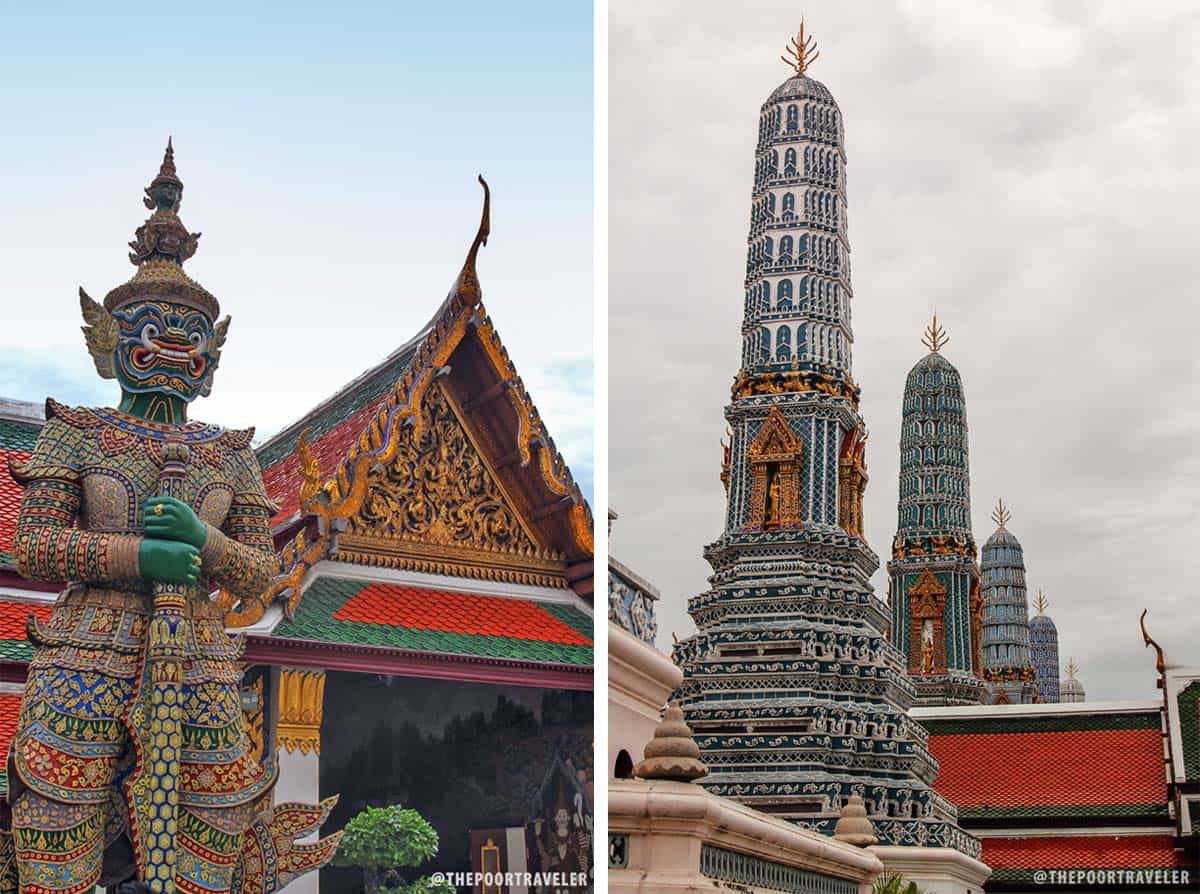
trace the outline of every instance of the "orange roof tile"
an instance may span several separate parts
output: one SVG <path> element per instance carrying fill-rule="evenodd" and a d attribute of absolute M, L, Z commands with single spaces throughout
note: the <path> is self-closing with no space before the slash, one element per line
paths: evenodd
<path fill-rule="evenodd" d="M 13 693 L 0 693 L 0 754 L 7 755 L 10 742 L 14 736 L 17 724 L 22 695 Z"/>
<path fill-rule="evenodd" d="M 1044 836 L 1020 838 L 983 838 L 981 860 L 997 872 L 1016 869 L 1093 868 L 1135 869 L 1140 868 L 1167 868 L 1187 866 L 1183 856 L 1174 850 L 1171 837 L 1167 835 L 1101 835 L 1097 836 Z"/>
<path fill-rule="evenodd" d="M 23 488 L 13 480 L 8 470 L 9 460 L 24 462 L 28 460 L 31 455 L 29 451 L 0 448 L 0 554 L 9 555 L 12 551 L 12 544 L 15 527 L 23 492 Z"/>
<path fill-rule="evenodd" d="M 332 615 L 335 620 L 380 624 L 413 629 L 488 636 L 572 645 L 591 646 L 591 640 L 532 601 L 388 584 L 373 583 L 367 585 Z"/>
<path fill-rule="evenodd" d="M 1026 808 L 1065 805 L 1165 804 L 1167 797 L 1161 734 L 1157 727 L 1115 729 L 1086 729 L 974 734 L 930 735 L 929 747 L 940 766 L 934 785 L 936 791 L 960 808 Z"/>

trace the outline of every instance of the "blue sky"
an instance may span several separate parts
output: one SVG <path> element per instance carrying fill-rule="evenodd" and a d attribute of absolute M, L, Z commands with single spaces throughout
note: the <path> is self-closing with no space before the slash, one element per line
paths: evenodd
<path fill-rule="evenodd" d="M 177 166 L 185 185 L 182 221 L 204 235 L 187 271 L 217 295 L 234 320 L 212 397 L 195 404 L 194 416 L 234 426 L 256 424 L 264 436 L 281 427 L 397 347 L 430 317 L 454 279 L 477 226 L 481 194 L 474 175 L 482 171 L 493 189 L 492 236 L 479 261 L 486 306 L 562 451 L 590 495 L 592 479 L 592 11 L 589 4 L 521 2 L 404 9 L 386 5 L 172 6 L 113 12 L 82 4 L 6 7 L 0 32 L 0 105 L 5 116 L 0 151 L 0 296 L 6 325 L 0 328 L 0 397 L 115 402 L 115 384 L 96 379 L 79 334 L 76 290 L 81 284 L 97 299 L 133 273 L 124 246 L 146 215 L 140 193 L 157 169 L 168 133 L 174 136 Z"/>

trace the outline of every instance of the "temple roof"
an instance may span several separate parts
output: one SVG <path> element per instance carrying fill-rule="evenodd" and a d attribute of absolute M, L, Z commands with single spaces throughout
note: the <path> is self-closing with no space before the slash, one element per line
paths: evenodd
<path fill-rule="evenodd" d="M 1001 526 L 994 531 L 984 544 L 983 549 L 986 550 L 990 547 L 1011 546 L 1021 549 L 1021 545 L 1018 539 L 1005 527 Z M 985 552 L 981 556 L 981 562 L 986 562 L 988 558 Z M 998 562 L 994 564 L 1005 564 Z"/>
<path fill-rule="evenodd" d="M 296 449 L 300 433 L 307 431 L 309 444 L 324 476 L 331 476 L 354 442 L 359 438 L 369 422 L 406 370 L 419 344 L 428 331 L 427 327 L 383 360 L 353 380 L 260 446 L 256 452 L 263 470 L 264 485 L 280 507 L 271 524 L 278 526 L 294 520 L 299 510 L 299 495 L 302 473 Z"/>
<path fill-rule="evenodd" d="M 0 692 L 0 746 L 4 754 L 8 754 L 10 743 L 15 734 L 20 712 L 21 694 L 17 692 Z M 0 794 L 7 795 L 7 761 L 0 768 Z"/>
<path fill-rule="evenodd" d="M 957 806 L 963 821 L 1037 824 L 1052 820 L 1071 820 L 1073 824 L 1113 822 L 1123 823 L 1141 819 L 1168 820 L 1160 709 L 1155 703 L 1089 704 L 1084 711 L 1061 705 L 1014 706 L 964 709 L 916 709 L 913 716 L 929 731 L 929 747 L 940 766 L 933 788 Z"/>
<path fill-rule="evenodd" d="M 805 75 L 795 75 L 790 77 L 776 88 L 768 98 L 767 102 L 775 102 L 793 99 L 816 99 L 831 103 L 836 106 L 836 102 L 830 90 L 821 82 Z"/>
<path fill-rule="evenodd" d="M 590 666 L 593 660 L 593 626 L 591 616 L 563 599 L 503 596 L 372 580 L 320 575 L 307 587 L 294 618 L 282 621 L 271 633 L 271 638 L 332 643 L 350 643 L 387 649 L 561 665 Z"/>
<path fill-rule="evenodd" d="M 458 278 L 429 323 L 401 347 L 257 449 L 268 494 L 280 506 L 273 520 L 280 553 L 279 574 L 261 600 L 230 606 L 229 622 L 237 626 L 256 624 L 269 604 L 280 601 L 291 619 L 303 593 L 306 572 L 324 559 L 441 574 L 571 587 L 582 596 L 591 597 L 593 551 L 591 510 L 539 415 L 482 304 L 482 292 L 475 269 L 476 254 L 488 237 L 490 195 L 484 183 L 485 201 L 479 230 Z M 454 480 L 473 491 L 470 495 L 447 484 Z"/>
<path fill-rule="evenodd" d="M 23 462 L 28 460 L 43 422 L 43 413 L 37 405 L 7 400 L 0 400 L 0 469 L 7 470 L 11 460 Z M 13 537 L 23 490 L 6 471 L 0 475 L 0 568 L 12 568 L 11 554 Z"/>
<path fill-rule="evenodd" d="M 18 599 L 0 598 L 0 660 L 26 662 L 33 657 L 33 649 L 27 640 L 26 629 L 29 616 L 32 615 L 42 622 L 48 621 L 55 601 L 50 597 L 44 601 L 36 602 Z"/>
<path fill-rule="evenodd" d="M 983 848 L 981 858 L 993 871 L 989 880 L 990 884 L 1015 883 L 1046 885 L 1046 878 L 1034 876 L 1036 872 L 1049 869 L 1120 869 L 1127 870 L 1195 867 L 1181 852 L 1174 849 L 1172 836 L 1162 834 L 1126 834 L 1116 835 L 1076 835 L 1017 837 L 987 837 L 982 839 Z"/>
<path fill-rule="evenodd" d="M 951 383 L 943 383 L 939 388 L 952 385 L 961 390 L 961 382 L 958 376 L 956 367 L 939 352 L 929 352 L 914 364 L 908 374 L 908 387 L 916 387 L 913 381 L 915 374 L 933 369 L 950 370 L 956 373 L 955 380 Z"/>

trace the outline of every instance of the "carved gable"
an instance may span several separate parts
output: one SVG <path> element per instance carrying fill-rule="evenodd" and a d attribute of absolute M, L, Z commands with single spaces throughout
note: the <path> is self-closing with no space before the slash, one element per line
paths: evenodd
<path fill-rule="evenodd" d="M 525 583 L 561 586 L 564 566 L 563 557 L 538 545 L 505 493 L 501 483 L 472 438 L 439 384 L 428 388 L 421 403 L 420 425 L 402 426 L 395 436 L 401 440 L 391 464 L 370 471 L 366 495 L 358 512 L 348 520 L 347 530 L 339 540 L 338 557 L 347 561 Z"/>

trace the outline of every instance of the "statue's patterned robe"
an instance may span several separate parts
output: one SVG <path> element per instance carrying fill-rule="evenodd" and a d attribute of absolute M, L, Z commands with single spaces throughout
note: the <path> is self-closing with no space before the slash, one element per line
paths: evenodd
<path fill-rule="evenodd" d="M 168 440 L 183 440 L 191 450 L 182 497 L 209 527 L 202 555 L 201 593 L 221 587 L 235 596 L 254 596 L 266 589 L 276 564 L 268 525 L 272 510 L 250 442 L 252 431 L 230 431 L 197 422 L 178 426 L 155 425 L 114 410 L 69 408 L 49 400 L 46 423 L 30 460 L 11 470 L 26 489 L 14 539 L 14 561 L 21 573 L 32 579 L 67 583 L 47 624 L 31 622 L 29 634 L 35 649 L 10 760 L 9 793 L 22 892 L 84 892 L 100 880 L 103 851 L 129 829 L 131 808 L 122 784 L 136 761 L 127 722 L 142 673 L 147 623 L 152 607 L 152 583 L 138 577 L 143 502 L 158 492 L 162 445 Z M 175 888 L 185 892 L 228 891 L 246 829 L 274 781 L 274 766 L 260 766 L 247 735 L 239 699 L 238 644 L 225 631 L 217 603 L 206 599 L 190 603 L 190 640 L 181 693 L 184 707 Z"/>

